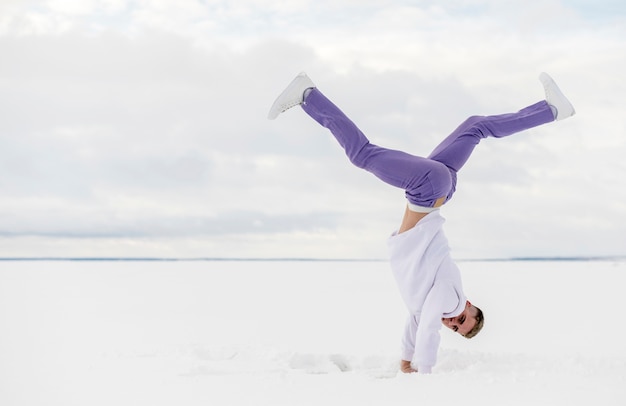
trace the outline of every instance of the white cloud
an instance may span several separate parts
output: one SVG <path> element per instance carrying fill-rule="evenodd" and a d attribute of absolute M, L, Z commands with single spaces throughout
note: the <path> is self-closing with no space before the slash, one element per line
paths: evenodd
<path fill-rule="evenodd" d="M 49 0 L 45 3 L 53 13 L 68 14 L 74 16 L 81 16 L 90 14 L 94 12 L 99 2 L 98 0 L 82 0 L 78 1 L 74 0 Z"/>
<path fill-rule="evenodd" d="M 552 73 L 577 107 L 578 116 L 502 141 L 486 140 L 460 175 L 459 192 L 444 214 L 449 219 L 447 229 L 456 253 L 463 257 L 510 255 L 624 253 L 618 242 L 626 227 L 623 151 L 625 147 L 621 73 L 625 67 L 623 15 L 589 18 L 569 2 L 449 2 L 390 2 L 176 1 L 73 1 L 46 2 L 3 2 L 0 15 L 0 48 L 4 62 L 0 67 L 0 191 L 0 255 L 109 255 L 256 256 L 385 257 L 384 237 L 400 222 L 404 195 L 350 165 L 330 135 L 296 108 L 272 122 L 264 119 L 272 100 L 297 72 L 305 68 L 321 88 L 377 143 L 423 155 L 468 115 L 508 112 L 539 100 L 543 94 L 536 76 L 542 69 Z"/>

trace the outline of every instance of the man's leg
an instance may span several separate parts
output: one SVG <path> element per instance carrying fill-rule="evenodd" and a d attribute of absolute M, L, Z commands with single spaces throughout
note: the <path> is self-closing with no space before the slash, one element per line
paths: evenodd
<path fill-rule="evenodd" d="M 447 197 L 446 201 L 450 199 L 456 187 L 456 174 L 468 160 L 476 145 L 484 138 L 491 137 L 501 138 L 556 120 L 549 104 L 545 101 L 540 101 L 515 113 L 487 116 L 473 116 L 467 119 L 435 148 L 428 158 L 442 163 L 452 171 L 453 184 Z"/>
<path fill-rule="evenodd" d="M 323 126 L 330 130 L 344 150 L 351 162 L 356 166 L 370 172 L 388 184 L 404 189 L 408 200 L 413 204 L 425 207 L 433 207 L 437 200 L 448 195 L 453 183 L 449 169 L 445 165 L 433 160 L 408 154 L 401 151 L 388 149 L 371 144 L 366 137 L 346 115 L 317 89 L 313 87 L 304 99 L 302 106 L 305 112 Z"/>
<path fill-rule="evenodd" d="M 489 116 L 472 116 L 466 120 L 435 148 L 428 158 L 441 162 L 452 169 L 458 172 L 468 159 L 476 145 L 484 138 L 490 137 L 502 138 L 555 120 L 552 110 L 546 101 L 541 101 L 514 113 Z"/>
<path fill-rule="evenodd" d="M 556 120 L 561 120 L 575 115 L 575 110 L 571 102 L 567 99 L 553 79 L 544 72 L 538 76 L 545 90 L 546 99 L 525 108 L 516 113 L 488 116 L 475 116 L 468 119 L 440 144 L 435 149 L 428 157 L 444 164 L 450 169 L 453 180 L 452 187 L 446 201 L 450 199 L 456 187 L 456 174 L 466 162 L 474 149 L 481 139 L 490 136 L 498 138 L 504 137 Z"/>

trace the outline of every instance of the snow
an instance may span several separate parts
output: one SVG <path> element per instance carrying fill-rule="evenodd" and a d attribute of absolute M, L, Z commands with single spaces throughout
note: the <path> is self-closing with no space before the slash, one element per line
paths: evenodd
<path fill-rule="evenodd" d="M 547 404 L 554 405 L 624 405 L 626 400 L 626 349 L 623 336 L 623 287 L 626 281 L 626 261 L 508 261 L 460 262 L 467 297 L 486 312 L 486 328 L 470 341 L 443 329 L 438 363 L 431 375 L 405 375 L 397 372 L 399 344 L 405 313 L 387 264 L 375 261 L 0 261 L 0 404 L 4 406 L 70 405 L 372 405 L 409 403 L 435 405 Z"/>

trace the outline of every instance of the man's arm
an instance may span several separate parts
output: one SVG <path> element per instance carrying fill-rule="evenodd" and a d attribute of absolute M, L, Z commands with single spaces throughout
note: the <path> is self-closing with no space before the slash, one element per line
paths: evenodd
<path fill-rule="evenodd" d="M 408 315 L 406 321 L 404 334 L 402 340 L 402 348 L 401 355 L 400 370 L 404 373 L 413 373 L 418 371 L 411 367 L 411 360 L 413 356 L 414 352 L 415 344 L 415 337 L 418 325 L 417 322 L 416 317 L 412 315 Z"/>
<path fill-rule="evenodd" d="M 459 296 L 453 286 L 446 281 L 435 283 L 429 292 L 424 304 L 420 315 L 419 326 L 416 332 L 415 341 L 415 353 L 412 359 L 413 364 L 417 366 L 418 370 L 423 374 L 429 374 L 436 363 L 438 349 L 440 342 L 440 330 L 442 326 L 442 319 L 445 309 L 453 309 L 459 302 Z M 462 302 L 465 303 L 464 297 Z"/>

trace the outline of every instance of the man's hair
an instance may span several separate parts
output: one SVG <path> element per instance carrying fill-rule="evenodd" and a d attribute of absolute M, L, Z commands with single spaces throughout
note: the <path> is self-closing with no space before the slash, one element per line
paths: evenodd
<path fill-rule="evenodd" d="M 469 339 L 474 337 L 475 336 L 480 332 L 483 327 L 484 323 L 484 317 L 483 313 L 481 309 L 475 306 L 473 306 L 477 311 L 475 318 L 476 322 L 475 326 L 466 334 L 463 336 Z"/>

